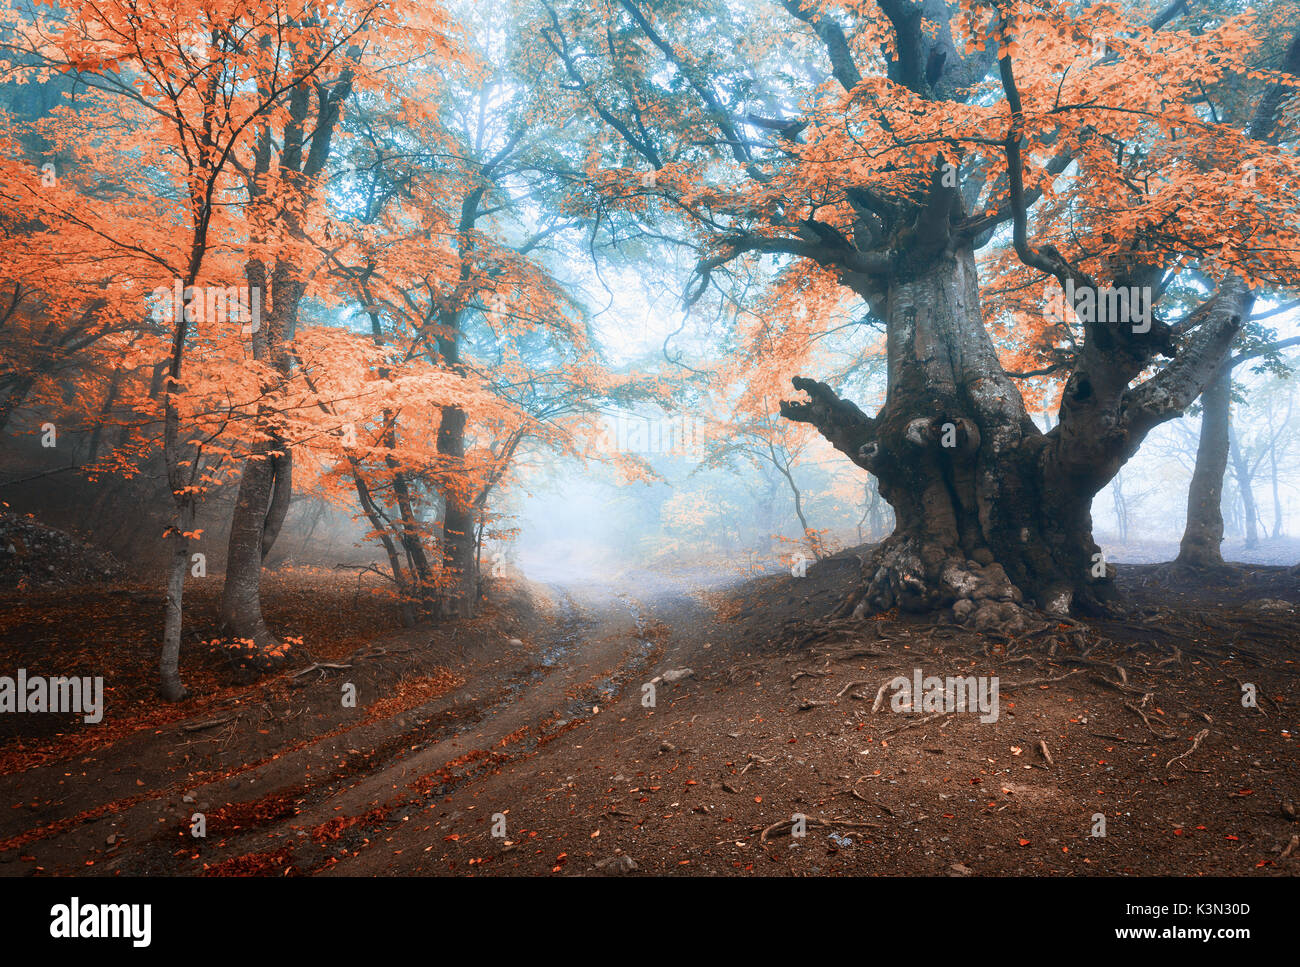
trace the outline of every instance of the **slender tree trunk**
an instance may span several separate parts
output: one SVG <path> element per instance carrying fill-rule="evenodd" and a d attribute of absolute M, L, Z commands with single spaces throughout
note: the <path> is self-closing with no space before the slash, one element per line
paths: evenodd
<path fill-rule="evenodd" d="M 181 531 L 173 531 L 170 537 L 172 553 L 168 576 L 164 633 L 160 659 L 160 693 L 164 700 L 171 702 L 180 701 L 188 697 L 190 691 L 183 685 L 179 672 L 179 659 L 183 618 L 183 591 L 185 578 L 189 567 L 189 541 Z M 176 519 L 179 527 L 186 530 L 192 525 L 194 509 L 191 502 L 180 502 Z"/>
<path fill-rule="evenodd" d="M 1221 551 L 1224 534 L 1224 521 L 1222 511 L 1222 491 L 1229 454 L 1230 393 L 1231 373 L 1225 370 L 1206 387 L 1201 396 L 1202 418 L 1196 461 L 1188 494 L 1186 524 L 1176 563 L 1187 566 L 1201 568 L 1222 566 L 1224 562 Z"/>
<path fill-rule="evenodd" d="M 775 452 L 769 445 L 770 459 L 785 479 L 793 496 L 794 510 L 800 525 L 804 540 L 813 556 L 820 561 L 824 555 L 820 542 L 815 536 L 808 522 L 803 506 L 802 494 L 796 483 L 788 465 L 782 465 Z"/>
<path fill-rule="evenodd" d="M 283 523 L 291 493 L 292 455 L 273 429 L 274 408 L 259 407 L 257 426 L 268 437 L 255 443 L 243 463 L 236 502 L 231 519 L 221 611 L 226 630 L 240 640 L 253 642 L 247 660 L 249 665 L 266 671 L 279 666 L 289 658 L 286 651 L 267 627 L 261 607 L 261 584 L 264 561 Z M 303 287 L 287 264 L 276 262 L 270 310 L 263 312 L 258 330 L 252 334 L 254 359 L 269 359 L 281 379 L 287 378 L 292 366 L 285 345 L 292 338 Z M 266 276 L 260 262 L 253 262 L 248 275 L 250 288 L 263 285 Z"/>
<path fill-rule="evenodd" d="M 1126 498 L 1123 492 L 1122 474 L 1117 473 L 1111 484 L 1114 510 L 1116 515 L 1118 532 L 1121 543 L 1127 543 L 1129 526 L 1128 519 L 1128 508 Z"/>
<path fill-rule="evenodd" d="M 222 608 L 223 621 L 237 637 L 254 641 L 253 663 L 266 669 L 286 661 L 287 651 L 270 633 L 263 618 L 260 597 L 263 564 L 276 539 L 287 513 L 292 489 L 292 458 L 288 442 L 275 431 L 273 407 L 259 407 L 258 426 L 269 436 L 246 458 L 232 523 Z M 275 214 L 266 213 L 273 230 L 262 229 L 263 236 L 278 234 L 286 238 L 303 239 L 303 212 L 311 201 L 314 179 L 320 175 L 330 155 L 332 134 L 339 119 L 340 105 L 349 95 L 352 83 L 351 68 L 344 68 L 337 83 L 328 91 L 300 81 L 289 93 L 278 167 L 286 190 L 296 195 L 288 205 L 280 200 Z M 268 359 L 282 382 L 289 377 L 293 365 L 287 347 L 294 338 L 299 307 L 306 287 L 299 264 L 277 255 L 270 271 L 270 312 L 264 312 L 258 329 L 252 333 L 255 359 Z M 262 194 L 264 189 L 259 177 L 270 170 L 273 138 L 268 124 L 259 131 L 255 156 L 255 176 L 249 183 L 250 204 L 256 209 L 276 208 Z M 267 267 L 260 257 L 249 260 L 246 271 L 250 294 L 256 291 L 266 298 Z M 316 123 L 308 135 L 313 97 L 317 107 Z"/>
<path fill-rule="evenodd" d="M 164 411 L 163 436 L 163 459 L 168 487 L 172 496 L 174 511 L 173 520 L 168 534 L 172 551 L 168 576 L 163 639 L 159 661 L 161 697 L 168 702 L 182 701 L 190 694 L 180 678 L 179 661 L 183 623 L 183 597 L 185 578 L 190 566 L 189 547 L 199 496 L 197 485 L 202 473 L 202 453 L 198 448 L 184 449 L 180 437 L 181 421 L 175 398 L 182 391 L 181 376 L 188 326 L 184 306 L 178 305 L 174 307 L 174 329 L 170 356 L 161 389 Z M 205 253 L 206 239 L 203 231 L 195 230 L 187 271 L 181 282 L 181 292 L 189 291 L 197 277 Z M 202 217 L 196 217 L 196 223 L 203 223 Z"/>
<path fill-rule="evenodd" d="M 406 474 L 391 452 L 397 445 L 395 414 L 386 411 L 384 415 L 388 430 L 385 437 L 390 452 L 385 458 L 386 464 L 392 473 L 391 479 L 399 518 L 399 536 L 412 578 L 414 603 L 423 617 L 430 617 L 436 599 L 434 570 L 424 547 L 425 534 L 417 515 L 415 498 Z"/>
<path fill-rule="evenodd" d="M 237 638 L 252 642 L 253 649 L 248 662 L 258 668 L 274 668 L 279 658 L 279 643 L 266 626 L 262 611 L 260 594 L 263 563 L 262 545 L 266 518 L 275 484 L 274 461 L 268 456 L 245 459 L 231 524 L 221 614 L 227 627 Z"/>
<path fill-rule="evenodd" d="M 354 457 L 348 456 L 354 484 L 361 505 L 388 558 L 396 589 L 401 620 L 404 627 L 413 627 L 417 623 L 413 599 L 415 594 L 402 566 L 397 544 L 392 538 L 366 483 L 360 462 Z"/>
<path fill-rule="evenodd" d="M 1274 520 L 1272 532 L 1272 538 L 1276 540 L 1282 536 L 1283 514 L 1280 498 L 1277 453 L 1277 440 L 1274 436 L 1270 442 L 1269 452 L 1273 503 L 1274 507 Z"/>
<path fill-rule="evenodd" d="M 443 544 L 444 564 L 452 582 L 444 594 L 444 615 L 473 616 L 477 605 L 478 583 L 474 536 L 477 520 L 473 501 L 469 495 L 461 492 L 465 488 L 453 486 L 447 489 L 443 526 Z M 447 462 L 448 469 L 454 472 L 462 470 L 464 465 L 466 413 L 458 407 L 444 407 L 438 438 L 438 452 Z"/>
<path fill-rule="evenodd" d="M 1254 548 L 1258 543 L 1258 512 L 1253 494 L 1250 469 L 1235 432 L 1229 422 L 1229 432 L 1231 443 L 1230 450 L 1236 479 L 1241 496 L 1244 522 L 1245 544 L 1246 548 Z"/>
<path fill-rule="evenodd" d="M 195 497 L 186 482 L 179 449 L 179 414 L 173 401 L 173 394 L 177 388 L 174 382 L 167 390 L 164 406 L 164 454 L 168 480 L 174 503 L 174 518 L 169 534 L 171 557 L 168 575 L 164 630 L 159 664 L 161 697 L 168 702 L 181 701 L 190 695 L 180 679 L 179 660 L 183 619 L 183 595 L 185 578 L 190 565 L 189 556 L 190 537 L 195 513 Z M 173 364 L 172 373 L 178 372 L 179 364 Z"/>
<path fill-rule="evenodd" d="M 263 532 L 261 553 L 264 562 L 268 557 L 282 529 L 289 510 L 292 497 L 292 477 L 293 455 L 286 441 L 279 439 L 273 442 L 277 449 L 277 455 L 271 458 L 274 483 L 269 507 L 267 511 Z"/>
<path fill-rule="evenodd" d="M 457 614 L 470 618 L 476 610 L 479 590 L 478 571 L 475 553 L 475 534 L 479 510 L 464 478 L 442 489 L 444 500 L 442 552 L 444 569 L 451 580 L 443 595 L 442 612 L 445 617 Z M 444 468 L 453 478 L 464 474 L 466 412 L 457 406 L 444 406 L 436 445 Z M 451 371 L 465 375 L 461 359 L 462 324 L 465 305 L 463 301 L 446 307 L 437 315 L 441 331 L 436 338 L 442 361 Z M 472 275 L 470 257 L 473 247 L 469 234 L 474 230 L 487 187 L 486 182 L 472 189 L 462 200 L 458 229 L 461 234 L 459 284 L 466 287 Z"/>

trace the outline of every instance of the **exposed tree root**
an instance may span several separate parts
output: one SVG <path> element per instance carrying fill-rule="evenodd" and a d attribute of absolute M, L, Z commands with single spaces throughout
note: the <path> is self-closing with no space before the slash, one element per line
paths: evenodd
<path fill-rule="evenodd" d="M 1202 742 L 1209 734 L 1209 729 L 1203 729 L 1194 736 L 1191 747 L 1183 753 L 1173 758 L 1166 763 L 1166 769 L 1170 768 L 1174 762 L 1179 762 L 1194 753 Z"/>
<path fill-rule="evenodd" d="M 830 828 L 835 827 L 853 829 L 879 829 L 884 828 L 881 824 L 838 818 L 824 820 L 813 817 L 805 817 L 803 821 L 806 828 Z M 791 818 L 774 823 L 763 829 L 760 835 L 760 843 L 766 843 L 771 836 L 790 835 L 797 822 Z"/>
<path fill-rule="evenodd" d="M 893 735 L 910 729 L 928 724 L 937 720 L 946 718 L 956 714 L 956 710 L 950 710 L 950 711 L 935 713 L 911 722 L 894 729 L 886 731 L 881 735 L 888 736 Z"/>
<path fill-rule="evenodd" d="M 1140 716 L 1152 734 L 1164 741 L 1174 740 L 1178 737 L 1171 733 L 1162 732 L 1156 729 L 1146 712 L 1138 706 L 1128 702 L 1125 702 L 1124 707 Z M 1144 698 L 1143 704 L 1148 699 Z M 1147 698 L 1149 698 L 1149 692 Z"/>

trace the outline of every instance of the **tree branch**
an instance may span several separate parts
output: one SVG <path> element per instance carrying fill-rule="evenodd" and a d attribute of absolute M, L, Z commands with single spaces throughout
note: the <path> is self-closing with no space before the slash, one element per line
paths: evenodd
<path fill-rule="evenodd" d="M 1194 311 L 1200 317 L 1196 338 L 1167 366 L 1150 379 L 1126 391 L 1121 400 L 1121 423 L 1131 436 L 1139 440 L 1156 425 L 1181 414 L 1191 405 L 1223 365 L 1225 356 L 1248 315 L 1254 296 L 1244 282 L 1232 275 L 1220 286 L 1219 291 Z"/>
<path fill-rule="evenodd" d="M 876 450 L 877 423 L 850 401 L 841 399 L 827 384 L 803 377 L 792 378 L 794 388 L 808 394 L 810 401 L 779 401 L 780 416 L 790 420 L 811 425 L 837 449 L 849 457 L 858 466 L 874 473 L 873 460 Z"/>
<path fill-rule="evenodd" d="M 781 0 L 782 4 L 791 15 L 811 26 L 825 47 L 832 66 L 832 75 L 847 92 L 851 92 L 861 81 L 861 75 L 854 61 L 846 38 L 841 27 L 834 20 L 819 13 L 808 0 Z"/>

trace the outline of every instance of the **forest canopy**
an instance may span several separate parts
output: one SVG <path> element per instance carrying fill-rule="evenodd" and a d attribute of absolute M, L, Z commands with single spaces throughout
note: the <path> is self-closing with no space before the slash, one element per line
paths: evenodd
<path fill-rule="evenodd" d="M 936 611 L 974 630 L 1024 631 L 1035 612 L 1066 618 L 1106 609 L 1117 572 L 1094 533 L 1094 505 L 1105 492 L 1109 527 L 1128 528 L 1123 468 L 1181 440 L 1189 492 L 1180 561 L 1195 568 L 1219 564 L 1232 409 L 1258 389 L 1234 453 L 1242 498 L 1271 465 L 1277 537 L 1282 528 L 1292 407 L 1286 358 L 1300 285 L 1300 16 L 1290 0 L 1065 3 L 1030 0 L 452 0 L 31 2 L 6 0 L 0 10 L 0 432 L 35 449 L 73 440 L 73 470 L 101 488 L 97 514 L 143 502 L 148 556 L 167 591 L 158 629 L 162 696 L 184 699 L 180 657 L 187 582 L 222 560 L 221 618 L 231 645 L 255 671 L 282 668 L 296 644 L 264 616 L 262 582 L 290 520 L 348 519 L 405 624 L 469 620 L 547 475 L 572 465 L 655 497 L 655 545 L 673 557 L 825 556 L 833 546 L 875 540 L 845 590 L 840 615 Z M 1252 501 L 1240 525 L 1255 535 L 1260 515 Z"/>

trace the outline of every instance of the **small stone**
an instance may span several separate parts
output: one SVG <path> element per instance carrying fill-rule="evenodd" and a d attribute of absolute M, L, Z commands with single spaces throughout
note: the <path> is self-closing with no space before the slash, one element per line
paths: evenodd
<path fill-rule="evenodd" d="M 595 865 L 597 869 L 619 874 L 637 871 L 639 867 L 635 860 L 625 854 L 618 854 L 599 861 Z"/>
<path fill-rule="evenodd" d="M 673 683 L 694 676 L 694 671 L 688 667 L 679 669 L 671 669 L 665 672 L 662 676 L 663 682 Z"/>

